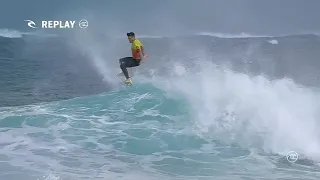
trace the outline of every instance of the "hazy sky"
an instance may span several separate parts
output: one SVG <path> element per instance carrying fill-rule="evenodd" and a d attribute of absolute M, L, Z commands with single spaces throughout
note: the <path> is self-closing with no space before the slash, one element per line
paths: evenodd
<path fill-rule="evenodd" d="M 11 28 L 23 31 L 31 31 L 26 25 L 25 19 L 30 19 L 35 21 L 46 20 L 79 20 L 83 18 L 88 19 L 91 30 L 111 33 L 116 33 L 134 31 L 142 34 L 155 35 L 167 35 L 180 33 L 207 32 L 230 33 L 239 33 L 243 32 L 262 35 L 267 35 L 308 32 L 320 32 L 320 0 L 212 0 L 106 0 L 56 0 L 52 1 L 46 0 L 2 0 L 0 8 L 0 28 Z"/>

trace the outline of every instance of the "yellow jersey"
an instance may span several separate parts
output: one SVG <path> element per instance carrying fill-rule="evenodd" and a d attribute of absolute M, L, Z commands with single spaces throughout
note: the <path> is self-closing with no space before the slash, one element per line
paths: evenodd
<path fill-rule="evenodd" d="M 142 46 L 143 46 L 141 42 L 139 40 L 135 39 L 132 43 L 131 49 L 132 51 L 132 55 L 133 59 L 138 60 L 140 60 L 141 59 L 140 54 L 142 50 Z"/>

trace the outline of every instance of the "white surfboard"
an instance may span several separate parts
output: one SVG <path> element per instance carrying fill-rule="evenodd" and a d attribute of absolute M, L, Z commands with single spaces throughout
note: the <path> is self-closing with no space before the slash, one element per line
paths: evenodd
<path fill-rule="evenodd" d="M 124 74 L 121 72 L 117 74 L 117 76 L 122 82 L 128 86 L 131 86 L 132 84 L 133 83 L 127 84 L 129 83 L 125 83 L 126 78 Z M 133 76 L 129 77 L 132 78 L 132 77 Z M 132 79 L 131 78 L 131 80 L 132 80 Z"/>

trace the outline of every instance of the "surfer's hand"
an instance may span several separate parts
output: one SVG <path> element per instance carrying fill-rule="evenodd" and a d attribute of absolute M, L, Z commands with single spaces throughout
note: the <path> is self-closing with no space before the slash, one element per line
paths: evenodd
<path fill-rule="evenodd" d="M 146 55 L 144 55 L 141 61 L 141 63 L 143 63 L 147 60 L 148 56 Z"/>

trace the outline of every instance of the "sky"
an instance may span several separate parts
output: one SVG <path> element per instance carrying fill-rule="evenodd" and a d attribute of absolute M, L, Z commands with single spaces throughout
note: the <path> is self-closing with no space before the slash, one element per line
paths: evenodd
<path fill-rule="evenodd" d="M 260 35 L 267 35 L 288 34 L 312 32 L 320 32 L 319 10 L 320 4 L 320 0 L 210 0 L 107 0 L 30 0 L 26 1 L 20 0 L 2 0 L 0 7 L 0 28 L 14 29 L 21 31 L 32 31 L 33 29 L 28 28 L 24 19 L 30 19 L 35 21 L 48 20 L 74 20 L 87 19 L 89 22 L 89 31 L 111 34 L 119 34 L 131 31 L 142 34 L 149 35 L 173 35 L 187 33 L 192 33 L 207 32 L 233 34 L 244 33 Z"/>

